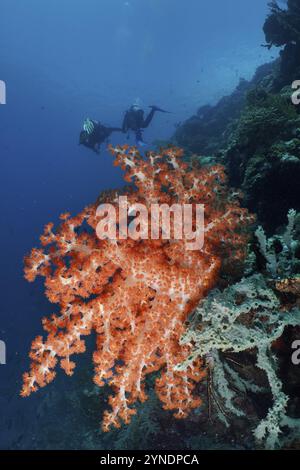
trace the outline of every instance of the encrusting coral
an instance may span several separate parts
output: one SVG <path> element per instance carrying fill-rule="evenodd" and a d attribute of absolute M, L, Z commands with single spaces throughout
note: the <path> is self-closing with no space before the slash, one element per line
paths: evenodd
<path fill-rule="evenodd" d="M 245 279 L 221 292 L 214 289 L 199 305 L 193 315 L 188 329 L 181 339 L 181 344 L 190 347 L 192 351 L 185 363 L 177 366 L 178 370 L 183 371 L 199 357 L 211 357 L 213 361 L 213 367 L 214 387 L 227 412 L 239 416 L 245 416 L 244 411 L 234 403 L 238 396 L 237 392 L 250 391 L 257 394 L 261 391 L 255 382 L 246 379 L 232 368 L 229 362 L 224 359 L 224 353 L 238 353 L 252 350 L 256 350 L 256 366 L 265 372 L 273 397 L 273 405 L 269 410 L 266 417 L 259 423 L 254 431 L 254 436 L 260 441 L 264 441 L 266 448 L 273 448 L 278 445 L 282 427 L 287 425 L 294 426 L 293 420 L 287 417 L 286 412 L 288 398 L 282 390 L 282 383 L 277 374 L 277 362 L 272 349 L 272 343 L 282 336 L 285 327 L 289 325 L 298 325 L 300 321 L 300 310 L 296 309 L 286 312 L 281 312 L 280 303 L 272 289 L 268 288 L 262 275 L 258 274 Z M 228 425 L 227 415 L 219 410 L 219 418 Z"/>
<path fill-rule="evenodd" d="M 265 274 L 252 274 L 222 291 L 213 289 L 206 298 L 201 301 L 189 319 L 189 324 L 180 341 L 181 345 L 189 347 L 190 353 L 186 361 L 175 367 L 182 372 L 199 357 L 206 358 L 211 366 L 215 393 L 222 403 L 223 408 L 217 408 L 219 418 L 228 426 L 228 415 L 245 416 L 244 411 L 236 403 L 239 394 L 249 391 L 256 395 L 263 392 L 253 379 L 244 378 L 241 367 L 237 370 L 231 365 L 240 363 L 226 359 L 226 353 L 256 352 L 256 367 L 265 373 L 273 399 L 273 403 L 266 415 L 257 425 L 253 432 L 256 439 L 270 449 L 281 446 L 282 428 L 290 428 L 290 433 L 285 435 L 286 439 L 293 439 L 300 431 L 300 420 L 287 416 L 288 395 L 284 392 L 282 382 L 278 374 L 278 362 L 272 347 L 282 335 L 286 326 L 300 326 L 300 309 L 297 303 L 291 304 L 288 309 L 281 302 L 275 291 L 299 295 L 299 276 L 294 274 L 299 271 L 299 261 L 295 254 L 299 244 L 296 237 L 296 211 L 290 210 L 288 214 L 288 225 L 281 235 L 267 238 L 261 226 L 255 231 L 261 253 L 266 262 Z M 294 276 L 287 279 L 283 276 Z M 269 285 L 275 285 L 273 290 Z"/>
<path fill-rule="evenodd" d="M 294 209 L 290 209 L 287 216 L 288 222 L 283 234 L 267 238 L 263 229 L 260 225 L 255 233 L 259 246 L 260 251 L 266 262 L 266 272 L 270 277 L 275 278 L 279 281 L 279 278 L 292 276 L 300 272 L 300 262 L 296 254 L 300 247 L 300 243 L 297 237 L 296 230 L 297 232 L 296 219 L 300 217 Z"/>
<path fill-rule="evenodd" d="M 276 283 L 276 289 L 281 292 L 286 293 L 293 294 L 298 297 L 300 297 L 300 276 L 296 276 L 294 277 L 288 278 L 281 280 Z"/>
<path fill-rule="evenodd" d="M 134 183 L 135 189 L 130 188 L 125 192 L 129 205 L 141 204 L 150 210 L 152 204 L 181 204 L 205 204 L 205 243 L 201 250 L 189 250 L 187 239 L 169 240 L 163 237 L 153 240 L 141 234 L 135 239 L 123 239 L 117 225 L 116 239 L 99 239 L 95 233 L 99 220 L 96 213 L 97 205 L 91 205 L 75 217 L 65 214 L 61 215 L 62 223 L 55 232 L 52 224 L 48 224 L 41 238 L 43 249 L 34 249 L 25 260 L 25 278 L 33 282 L 38 275 L 45 277 L 46 294 L 51 303 L 59 304 L 60 314 L 43 319 L 43 326 L 48 335 L 45 340 L 40 336 L 33 341 L 30 356 L 32 361 L 29 373 L 25 373 L 21 396 L 27 396 L 54 379 L 56 365 L 58 361 L 67 374 L 72 375 L 75 365 L 71 356 L 85 351 L 84 336 L 96 332 L 97 348 L 93 357 L 95 368 L 94 382 L 100 386 L 109 385 L 113 392 L 109 399 L 111 410 L 104 413 L 103 429 L 107 431 L 112 426 L 119 427 L 123 421 L 127 424 L 135 412 L 134 404 L 137 400 L 144 401 L 147 397 L 144 381 L 148 374 L 159 371 L 154 388 L 165 409 L 173 410 L 177 418 L 184 418 L 190 410 L 201 405 L 201 399 L 194 394 L 195 385 L 205 377 L 205 365 L 201 358 L 195 358 L 184 371 L 177 371 L 176 366 L 186 360 L 191 348 L 178 342 L 185 330 L 185 321 L 198 303 L 216 283 L 223 259 L 230 257 L 233 263 L 244 258 L 247 241 L 247 228 L 253 219 L 245 209 L 240 208 L 238 198 L 226 188 L 223 166 L 189 169 L 181 158 L 183 152 L 174 148 L 162 150 L 161 154 L 152 152 L 142 157 L 136 148 L 124 147 L 110 148 L 116 163 L 124 169 L 126 181 Z M 113 205 L 118 214 L 118 192 L 107 194 L 105 200 Z"/>

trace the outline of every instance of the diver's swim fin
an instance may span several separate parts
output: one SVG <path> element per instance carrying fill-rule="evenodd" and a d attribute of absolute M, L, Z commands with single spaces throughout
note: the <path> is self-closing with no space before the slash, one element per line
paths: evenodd
<path fill-rule="evenodd" d="M 158 107 L 159 106 L 152 105 L 150 106 L 149 107 L 156 111 L 163 112 L 163 113 L 167 113 L 171 114 L 171 112 L 169 111 L 164 110 Z"/>

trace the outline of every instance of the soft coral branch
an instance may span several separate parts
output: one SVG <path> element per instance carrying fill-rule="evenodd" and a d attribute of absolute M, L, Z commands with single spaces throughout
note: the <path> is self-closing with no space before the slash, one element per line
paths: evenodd
<path fill-rule="evenodd" d="M 97 343 L 93 358 L 95 369 L 94 381 L 98 386 L 110 385 L 113 393 L 109 400 L 111 410 L 104 413 L 103 430 L 129 422 L 135 412 L 134 402 L 146 400 L 145 380 L 148 374 L 160 371 L 155 387 L 164 408 L 172 410 L 179 419 L 185 417 L 190 410 L 200 405 L 202 400 L 194 394 L 195 385 L 205 376 L 205 367 L 200 359 L 191 364 L 186 372 L 178 372 L 175 366 L 187 358 L 190 349 L 179 344 L 187 317 L 194 307 L 215 284 L 224 258 L 230 254 L 233 260 L 243 259 L 246 239 L 245 228 L 252 219 L 226 189 L 224 171 L 221 166 L 191 169 L 182 160 L 182 150 L 169 148 L 160 153 L 150 152 L 143 158 L 135 148 L 111 147 L 111 152 L 115 157 L 115 164 L 124 168 L 126 181 L 134 183 L 135 189 L 129 188 L 125 193 L 130 204 L 138 202 L 150 208 L 151 204 L 205 204 L 205 244 L 203 250 L 187 251 L 186 239 L 178 240 L 99 240 L 95 232 L 97 222 L 96 205 L 89 206 L 75 217 L 63 213 L 61 226 L 54 232 L 52 223 L 47 225 L 41 239 L 44 249 L 34 249 L 25 260 L 25 278 L 32 282 L 38 275 L 45 276 L 46 295 L 51 302 L 59 304 L 60 313 L 42 321 L 48 336 L 44 341 L 40 336 L 33 342 L 30 357 L 32 361 L 30 372 L 25 374 L 22 395 L 26 396 L 54 380 L 57 361 L 70 376 L 75 366 L 71 356 L 85 351 L 84 337 L 95 330 Z M 117 193 L 107 193 L 104 198 L 109 201 L 117 207 Z"/>

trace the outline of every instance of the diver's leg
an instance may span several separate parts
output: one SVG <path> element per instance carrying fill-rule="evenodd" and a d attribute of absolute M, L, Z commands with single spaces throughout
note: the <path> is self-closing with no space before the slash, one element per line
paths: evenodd
<path fill-rule="evenodd" d="M 143 125 L 142 126 L 143 128 L 147 128 L 151 122 L 153 118 L 156 111 L 155 107 L 154 109 L 153 107 L 150 112 L 144 121 Z"/>
<path fill-rule="evenodd" d="M 93 150 L 96 154 L 100 155 L 100 144 L 98 143 L 97 142 L 94 146 Z"/>
<path fill-rule="evenodd" d="M 142 131 L 143 133 L 142 129 L 138 129 L 136 132 L 136 144 L 141 146 L 146 145 L 143 139 Z"/>

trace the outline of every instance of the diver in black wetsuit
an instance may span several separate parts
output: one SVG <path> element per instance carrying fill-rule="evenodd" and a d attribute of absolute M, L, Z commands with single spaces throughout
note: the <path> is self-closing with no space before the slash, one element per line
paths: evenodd
<path fill-rule="evenodd" d="M 143 140 L 143 129 L 147 128 L 151 122 L 153 118 L 156 111 L 162 112 L 164 113 L 168 113 L 168 111 L 163 110 L 155 106 L 150 106 L 151 110 L 147 117 L 144 119 L 144 111 L 137 105 L 132 105 L 129 110 L 127 110 L 124 117 L 122 129 L 124 134 L 129 132 L 127 131 L 133 131 L 136 136 L 136 141 L 138 145 L 144 145 L 145 143 Z"/>
<path fill-rule="evenodd" d="M 88 148 L 89 148 L 98 154 L 100 154 L 100 145 L 106 141 L 110 136 L 113 132 L 122 131 L 122 128 L 114 128 L 106 127 L 99 122 L 92 120 L 88 118 L 84 121 L 83 130 L 80 132 L 79 145 L 83 145 Z"/>

